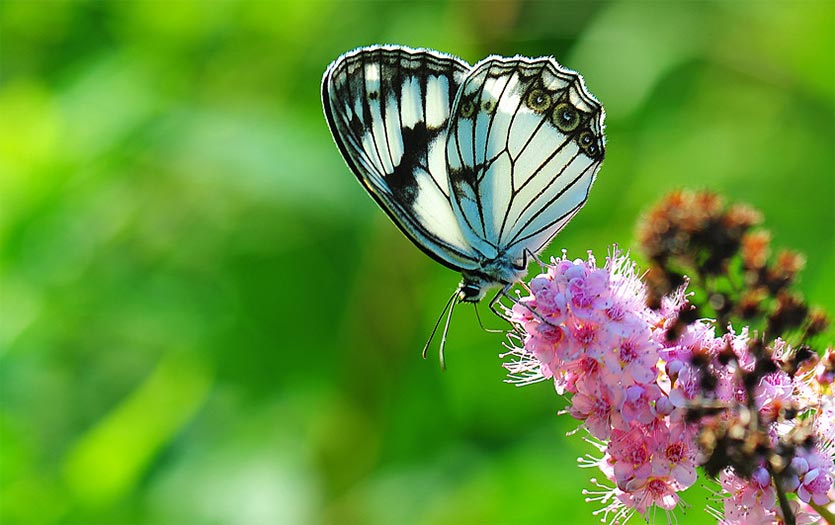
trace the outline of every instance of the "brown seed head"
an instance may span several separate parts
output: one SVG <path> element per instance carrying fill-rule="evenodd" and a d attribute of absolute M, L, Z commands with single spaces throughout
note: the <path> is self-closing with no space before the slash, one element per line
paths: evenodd
<path fill-rule="evenodd" d="M 759 270 L 765 267 L 768 259 L 771 237 L 770 233 L 764 229 L 752 232 L 748 232 L 742 237 L 741 246 L 741 254 L 745 268 L 751 270 Z"/>

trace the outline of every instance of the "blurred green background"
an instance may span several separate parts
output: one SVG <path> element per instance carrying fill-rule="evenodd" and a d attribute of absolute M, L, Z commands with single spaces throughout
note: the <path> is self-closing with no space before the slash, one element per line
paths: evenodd
<path fill-rule="evenodd" d="M 575 424 L 555 412 L 565 404 L 546 383 L 519 389 L 503 383 L 501 336 L 480 331 L 471 308 L 459 308 L 449 335 L 446 373 L 419 352 L 458 277 L 412 247 L 358 185 L 334 146 L 320 109 L 319 81 L 329 61 L 360 44 L 391 43 L 437 48 L 473 62 L 489 54 L 553 55 L 582 74 L 607 111 L 608 156 L 588 204 L 545 253 L 583 256 L 588 248 L 601 256 L 612 242 L 631 247 L 636 217 L 661 195 L 675 188 L 712 189 L 762 209 L 777 244 L 809 255 L 801 286 L 811 301 L 835 311 L 835 70 L 833 2 L 406 2 L 154 1 L 76 2 L 6 0 L 0 5 L 0 248 L 2 252 L 2 323 L 0 327 L 0 521 L 15 524 L 595 523 L 580 491 L 596 473 L 576 468 L 575 458 L 589 451 L 578 437 L 563 437 Z M 710 523 L 701 510 L 704 493 L 695 493 L 682 523 Z"/>

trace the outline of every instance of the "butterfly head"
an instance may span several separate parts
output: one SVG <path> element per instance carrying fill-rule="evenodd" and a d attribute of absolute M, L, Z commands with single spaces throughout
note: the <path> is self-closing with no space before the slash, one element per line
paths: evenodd
<path fill-rule="evenodd" d="M 509 283 L 518 281 L 525 273 L 524 267 L 508 264 L 501 264 L 505 261 L 497 260 L 483 265 L 487 271 L 462 271 L 463 279 L 459 285 L 457 298 L 459 302 L 476 303 L 482 300 L 491 288 L 507 286 Z"/>
<path fill-rule="evenodd" d="M 461 302 L 478 303 L 486 294 L 486 292 L 489 287 L 488 283 L 472 282 L 465 278 L 460 284 L 458 288 L 458 301 Z"/>

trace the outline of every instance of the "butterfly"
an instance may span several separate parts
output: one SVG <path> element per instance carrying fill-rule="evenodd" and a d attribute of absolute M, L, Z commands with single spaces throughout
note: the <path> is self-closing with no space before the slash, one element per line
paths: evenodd
<path fill-rule="evenodd" d="M 458 57 L 427 49 L 377 45 L 346 52 L 329 65 L 322 80 L 322 99 L 327 123 L 347 164 L 376 202 L 415 245 L 438 262 L 461 273 L 464 278 L 446 306 L 460 302 L 478 303 L 491 288 L 501 287 L 490 307 L 526 274 L 528 258 L 537 256 L 584 205 L 604 156 L 604 108 L 586 88 L 583 78 L 549 57 L 531 58 L 490 56 L 472 66 Z"/>

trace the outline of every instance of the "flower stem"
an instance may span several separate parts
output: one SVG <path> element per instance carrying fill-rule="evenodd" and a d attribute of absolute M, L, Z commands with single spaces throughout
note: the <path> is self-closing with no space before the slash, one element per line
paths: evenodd
<path fill-rule="evenodd" d="M 767 463 L 769 473 L 770 473 L 779 501 L 785 525 L 796 525 L 796 519 L 790 506 L 789 501 L 782 486 L 770 463 Z"/>
<path fill-rule="evenodd" d="M 835 525 L 835 514 L 827 509 L 825 506 L 816 504 L 812 501 L 809 501 L 808 504 L 824 519 L 826 524 L 831 525 Z"/>

